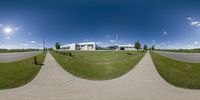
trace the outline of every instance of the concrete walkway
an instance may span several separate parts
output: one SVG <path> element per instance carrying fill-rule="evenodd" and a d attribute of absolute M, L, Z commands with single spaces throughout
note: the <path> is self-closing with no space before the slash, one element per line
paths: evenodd
<path fill-rule="evenodd" d="M 177 88 L 165 82 L 157 73 L 152 61 L 149 53 L 147 53 L 137 66 L 127 74 L 121 77 L 112 80 L 106 81 L 91 81 L 78 78 L 73 76 L 60 67 L 53 57 L 48 53 L 45 60 L 45 64 L 42 68 L 39 73 L 33 81 L 26 85 L 15 89 L 3 90 L 0 91 L 0 100 L 200 100 L 200 91 L 196 90 L 192 90 Z"/>

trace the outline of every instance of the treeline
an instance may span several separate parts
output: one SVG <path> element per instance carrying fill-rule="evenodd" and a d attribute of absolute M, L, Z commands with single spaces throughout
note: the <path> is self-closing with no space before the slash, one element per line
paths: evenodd
<path fill-rule="evenodd" d="M 193 49 L 170 49 L 172 50 L 168 49 L 158 49 L 158 51 L 164 51 L 177 52 L 182 52 L 195 53 L 200 53 L 200 48 L 197 48 Z"/>
<path fill-rule="evenodd" d="M 0 49 L 0 53 L 13 52 L 26 52 L 35 51 L 39 51 L 39 49 Z"/>
<path fill-rule="evenodd" d="M 149 47 L 148 48 L 147 44 L 144 44 L 142 47 L 142 44 L 138 41 L 136 42 L 135 43 L 134 49 L 135 48 L 137 50 L 146 50 L 144 51 L 149 50 L 155 50 L 155 46 L 153 45 Z M 96 46 L 96 49 L 99 50 L 115 50 L 119 47 L 115 45 L 115 46 L 104 47 Z"/>

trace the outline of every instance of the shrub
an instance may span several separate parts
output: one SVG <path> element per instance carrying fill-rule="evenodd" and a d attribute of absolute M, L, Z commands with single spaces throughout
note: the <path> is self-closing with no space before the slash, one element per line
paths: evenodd
<path fill-rule="evenodd" d="M 70 52 L 68 53 L 70 57 L 72 57 L 72 53 Z"/>
<path fill-rule="evenodd" d="M 65 55 L 68 55 L 68 52 L 65 52 Z"/>

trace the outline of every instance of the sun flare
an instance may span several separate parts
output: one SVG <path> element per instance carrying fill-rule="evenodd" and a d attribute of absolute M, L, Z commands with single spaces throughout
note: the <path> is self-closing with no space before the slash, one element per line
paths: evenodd
<path fill-rule="evenodd" d="M 3 29 L 4 33 L 9 34 L 13 32 L 13 29 L 10 27 L 6 27 Z"/>

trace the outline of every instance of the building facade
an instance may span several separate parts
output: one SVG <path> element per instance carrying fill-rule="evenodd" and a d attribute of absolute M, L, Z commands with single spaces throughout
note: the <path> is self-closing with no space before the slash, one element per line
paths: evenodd
<path fill-rule="evenodd" d="M 134 45 L 118 45 L 118 50 L 136 50 Z"/>
<path fill-rule="evenodd" d="M 96 50 L 96 43 L 94 42 L 85 42 L 81 43 L 77 43 L 67 44 L 63 46 L 61 46 L 61 49 L 68 50 L 82 50 L 89 51 Z"/>

